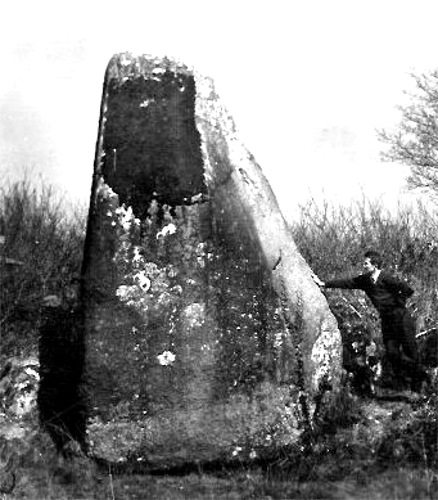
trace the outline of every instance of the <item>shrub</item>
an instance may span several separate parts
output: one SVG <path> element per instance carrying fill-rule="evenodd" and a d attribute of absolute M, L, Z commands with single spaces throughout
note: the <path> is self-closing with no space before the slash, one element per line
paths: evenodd
<path fill-rule="evenodd" d="M 65 199 L 53 186 L 45 184 L 41 179 L 35 183 L 27 176 L 21 180 L 7 183 L 0 189 L 0 234 L 4 241 L 0 250 L 3 255 L 1 262 L 0 310 L 2 354 L 9 355 L 21 353 L 22 349 L 34 347 L 36 342 L 42 299 L 48 295 L 63 295 L 75 274 L 79 273 L 82 257 L 82 249 L 85 232 L 85 210 L 81 207 L 66 203 Z M 11 258 L 20 261 L 21 265 L 8 265 L 4 257 Z"/>

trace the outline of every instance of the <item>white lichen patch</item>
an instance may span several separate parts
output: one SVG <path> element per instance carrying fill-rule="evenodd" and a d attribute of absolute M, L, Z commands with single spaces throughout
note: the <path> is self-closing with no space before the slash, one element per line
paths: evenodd
<path fill-rule="evenodd" d="M 109 185 L 104 182 L 103 179 L 100 179 L 98 189 L 98 193 L 101 198 L 111 201 L 115 201 L 118 200 L 118 196 Z"/>
<path fill-rule="evenodd" d="M 127 301 L 129 296 L 129 294 L 131 287 L 130 287 L 126 285 L 121 285 L 117 288 L 116 292 L 116 296 L 120 298 L 123 301 Z"/>
<path fill-rule="evenodd" d="M 163 366 L 168 366 L 173 364 L 176 358 L 175 354 L 170 351 L 166 350 L 168 351 L 165 351 L 159 355 L 157 357 L 159 364 Z"/>
<path fill-rule="evenodd" d="M 197 195 L 193 195 L 191 198 L 191 203 L 198 203 L 202 201 L 204 195 L 202 194 L 204 193 L 198 193 Z"/>
<path fill-rule="evenodd" d="M 213 258 L 213 254 L 207 252 L 208 245 L 206 243 L 202 242 L 197 245 L 195 250 L 196 254 L 196 260 L 198 265 L 202 268 L 204 268 L 206 263 L 206 260 L 210 260 Z"/>
<path fill-rule="evenodd" d="M 192 303 L 185 308 L 183 312 L 184 320 L 185 318 L 185 323 L 189 328 L 193 328 L 199 326 L 203 324 L 205 320 L 205 308 L 204 304 L 196 303 Z"/>
<path fill-rule="evenodd" d="M 155 102 L 154 99 L 146 99 L 140 103 L 139 107 L 142 108 L 147 108 L 150 104 L 151 103 Z"/>
<path fill-rule="evenodd" d="M 274 339 L 273 344 L 274 348 L 279 349 L 281 348 L 284 342 L 284 337 L 285 333 L 281 331 L 280 332 L 276 332 L 273 337 Z"/>
<path fill-rule="evenodd" d="M 144 292 L 149 290 L 151 286 L 151 280 L 146 276 L 146 272 L 144 270 L 137 272 L 134 276 L 134 281 Z"/>
<path fill-rule="evenodd" d="M 41 380 L 40 379 L 39 373 L 34 369 L 29 367 L 26 367 L 24 370 L 24 371 L 26 374 L 27 375 L 34 378 L 37 381 Z"/>
<path fill-rule="evenodd" d="M 36 401 L 35 394 L 32 390 L 31 392 L 21 394 L 16 398 L 11 408 L 13 413 L 18 417 L 22 417 L 30 413 L 34 409 L 36 408 Z M 26 387 L 20 387 L 19 385 L 18 390 L 22 390 Z"/>
<path fill-rule="evenodd" d="M 128 54 L 123 54 L 120 58 L 120 63 L 121 65 L 126 67 L 131 65 L 133 61 L 132 62 L 132 57 Z"/>
<path fill-rule="evenodd" d="M 320 330 L 320 334 L 313 345 L 311 353 L 311 359 L 314 365 L 314 369 L 312 379 L 312 385 L 315 390 L 318 390 L 319 384 L 324 378 L 331 379 L 332 375 L 333 364 L 332 353 L 340 352 L 340 342 L 341 344 L 340 334 L 336 335 L 327 320 L 323 320 Z"/>
<path fill-rule="evenodd" d="M 177 228 L 174 223 L 170 223 L 165 226 L 157 233 L 156 237 L 157 239 L 164 238 L 169 235 L 175 234 L 177 230 Z"/>
<path fill-rule="evenodd" d="M 140 220 L 134 217 L 132 207 L 128 206 L 126 209 L 124 205 L 116 209 L 115 212 L 118 217 L 119 223 L 125 231 L 129 231 L 132 225 L 140 225 Z"/>
<path fill-rule="evenodd" d="M 138 246 L 134 246 L 133 251 L 132 263 L 140 263 L 143 261 L 143 257 L 141 254 L 140 249 Z"/>

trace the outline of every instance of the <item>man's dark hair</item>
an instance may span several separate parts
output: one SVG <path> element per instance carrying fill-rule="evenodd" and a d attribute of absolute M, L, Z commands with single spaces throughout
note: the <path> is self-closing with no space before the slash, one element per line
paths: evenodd
<path fill-rule="evenodd" d="M 383 264 L 383 259 L 380 253 L 376 251 L 372 250 L 370 250 L 364 253 L 365 258 L 369 258 L 371 263 L 378 268 L 381 269 Z"/>

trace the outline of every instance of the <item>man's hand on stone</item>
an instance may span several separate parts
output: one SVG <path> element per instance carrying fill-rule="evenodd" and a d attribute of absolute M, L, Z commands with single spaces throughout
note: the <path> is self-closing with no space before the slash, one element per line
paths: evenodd
<path fill-rule="evenodd" d="M 325 283 L 319 279 L 317 275 L 313 273 L 312 274 L 312 278 L 317 285 L 321 288 L 323 288 L 325 287 Z"/>

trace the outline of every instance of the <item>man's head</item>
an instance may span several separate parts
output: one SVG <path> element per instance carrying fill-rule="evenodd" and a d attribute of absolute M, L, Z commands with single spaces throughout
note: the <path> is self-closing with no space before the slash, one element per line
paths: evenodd
<path fill-rule="evenodd" d="M 368 272 L 373 272 L 382 268 L 383 260 L 379 252 L 371 250 L 365 253 L 364 256 L 365 259 L 363 265 L 364 269 Z"/>

